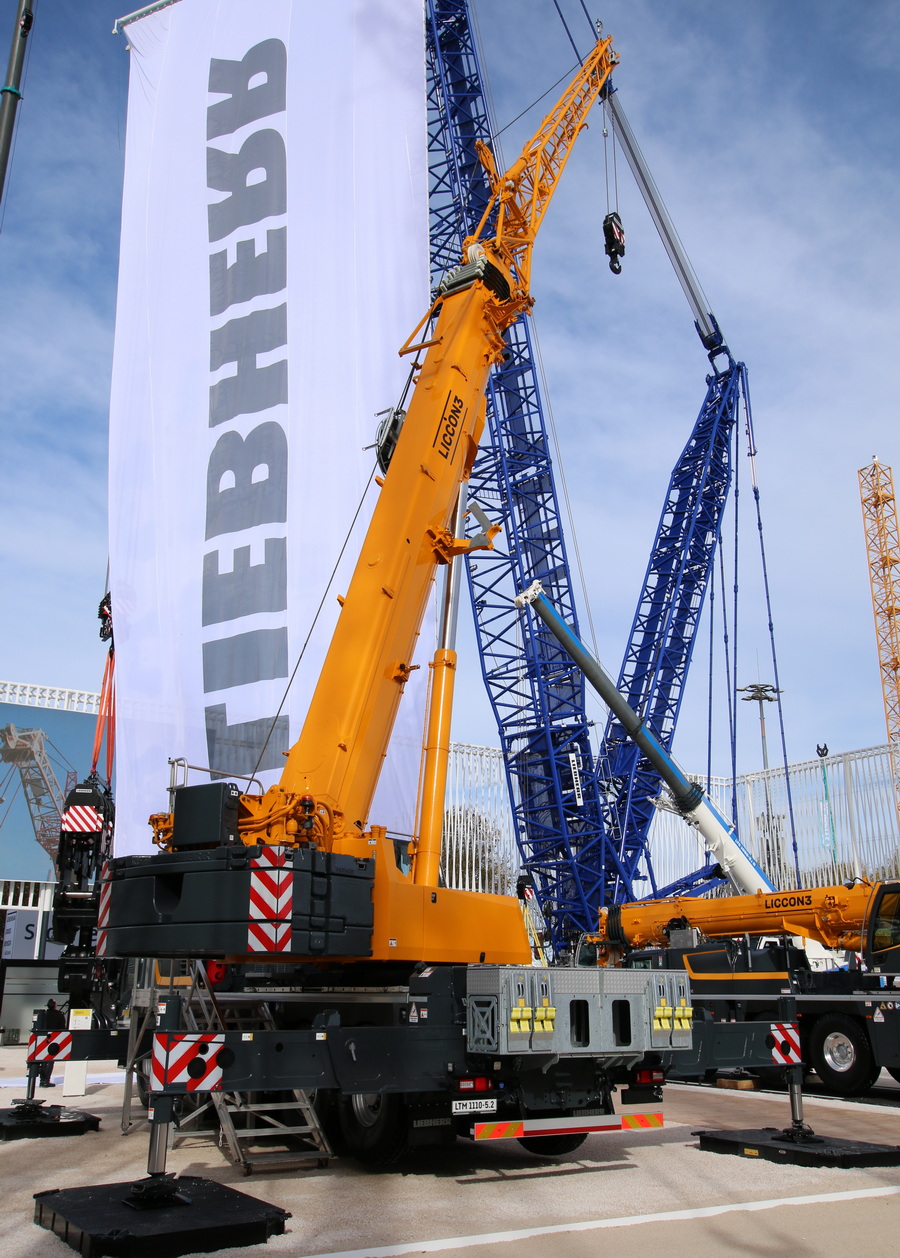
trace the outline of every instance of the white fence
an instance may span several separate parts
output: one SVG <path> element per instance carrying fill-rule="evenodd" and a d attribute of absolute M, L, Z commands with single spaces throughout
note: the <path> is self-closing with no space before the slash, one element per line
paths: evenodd
<path fill-rule="evenodd" d="M 886 745 L 795 764 L 789 768 L 791 809 L 783 767 L 742 776 L 735 783 L 736 807 L 733 811 L 731 779 L 712 778 L 708 790 L 729 817 L 734 811 L 741 840 L 777 887 L 828 885 L 859 876 L 871 878 L 900 877 L 900 838 L 891 747 Z M 518 862 L 501 752 L 495 749 L 456 744 L 452 745 L 444 834 L 444 875 L 448 885 L 463 889 L 509 893 L 514 887 Z M 659 810 L 650 833 L 650 852 L 657 884 L 662 887 L 703 865 L 703 848 L 697 832 L 675 813 Z"/>
<path fill-rule="evenodd" d="M 728 816 L 735 815 L 740 839 L 778 887 L 827 885 L 857 876 L 872 878 L 900 877 L 900 837 L 896 799 L 900 765 L 894 763 L 889 744 L 791 765 L 789 769 L 791 808 L 782 767 L 738 777 L 733 793 L 730 778 L 712 777 L 707 788 Z M 491 748 L 454 743 L 450 758 L 442 867 L 447 886 L 494 893 L 512 893 L 519 866 L 501 751 Z M 650 851 L 657 884 L 664 887 L 703 864 L 703 851 L 697 833 L 676 814 L 661 809 L 650 831 Z M 98 693 L 0 681 L 0 702 L 97 714 Z"/>
<path fill-rule="evenodd" d="M 0 681 L 0 703 L 16 704 L 26 706 L 76 712 L 83 712 L 96 715 L 99 708 L 99 693 L 67 689 L 34 684 Z"/>
<path fill-rule="evenodd" d="M 446 885 L 453 888 L 498 894 L 514 893 L 519 865 L 502 755 L 499 750 L 454 743 L 451 747 L 442 849 L 442 871 Z"/>
<path fill-rule="evenodd" d="M 783 767 L 742 776 L 736 780 L 734 808 L 730 778 L 712 778 L 708 789 L 727 816 L 735 815 L 740 839 L 777 887 L 789 889 L 800 886 L 829 885 L 859 876 L 875 879 L 900 876 L 900 853 L 895 778 L 891 747 L 886 745 L 790 765 L 790 806 Z M 651 857 L 658 884 L 663 886 L 699 865 L 703 855 L 695 832 L 676 815 L 659 811 L 650 834 Z"/>

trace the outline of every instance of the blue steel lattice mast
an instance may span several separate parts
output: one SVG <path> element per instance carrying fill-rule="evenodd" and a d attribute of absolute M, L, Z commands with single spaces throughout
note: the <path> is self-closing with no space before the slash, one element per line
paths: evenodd
<path fill-rule="evenodd" d="M 594 924 L 599 906 L 692 888 L 717 879 L 709 863 L 668 888 L 658 888 L 647 844 L 660 778 L 613 718 L 609 721 L 599 757 L 592 755 L 582 682 L 552 637 L 531 621 L 524 631 L 511 609 L 514 594 L 538 578 L 568 624 L 577 630 L 577 618 L 527 319 L 510 329 L 508 361 L 492 377 L 488 392 L 488 425 L 469 491 L 503 527 L 502 543 L 469 564 L 469 577 L 484 678 L 499 728 L 523 861 L 533 876 L 555 949 Z M 713 366 L 703 406 L 671 479 L 618 682 L 619 689 L 670 750 L 731 481 L 731 445 L 741 393 L 746 396 L 746 369 L 732 359 L 613 90 L 607 99 L 613 125 L 692 310 L 700 338 Z M 481 216 L 491 192 L 474 146 L 493 143 L 466 0 L 428 0 L 429 144 L 432 271 L 434 283 L 459 259 L 462 240 Z"/>
<path fill-rule="evenodd" d="M 636 898 L 648 853 L 644 840 L 634 852 L 623 852 L 604 825 L 600 767 L 591 746 L 583 678 L 546 628 L 536 621 L 524 630 L 512 601 L 516 593 L 537 578 L 570 624 L 578 623 L 527 319 L 509 329 L 507 361 L 493 373 L 488 391 L 488 423 L 468 491 L 503 529 L 493 552 L 482 552 L 468 570 L 484 680 L 499 728 L 522 860 L 532 876 L 555 950 L 563 949 L 578 933 L 595 928 L 598 907 L 615 899 Z M 435 283 L 459 261 L 463 238 L 475 228 L 491 193 L 475 147 L 476 140 L 493 145 L 466 0 L 427 0 L 428 101 L 432 277 Z"/>

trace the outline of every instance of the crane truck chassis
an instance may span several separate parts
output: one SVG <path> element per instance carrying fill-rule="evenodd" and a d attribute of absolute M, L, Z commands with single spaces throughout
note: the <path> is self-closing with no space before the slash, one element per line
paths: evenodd
<path fill-rule="evenodd" d="M 117 955 L 209 956 L 211 939 L 229 963 L 224 984 L 210 990 L 215 1022 L 185 1024 L 177 994 L 152 1032 L 150 1086 L 155 1122 L 165 1122 L 171 1098 L 202 1091 L 243 1092 L 316 1091 L 316 1108 L 334 1144 L 366 1162 L 387 1164 L 409 1147 L 467 1136 L 477 1140 L 515 1137 L 537 1152 L 561 1153 L 577 1146 L 588 1132 L 660 1124 L 661 1055 L 691 1050 L 692 1020 L 686 973 L 554 966 L 368 961 L 376 924 L 371 892 L 379 863 L 386 877 L 404 880 L 394 840 L 382 833 L 377 856 L 364 860 L 304 849 L 227 846 L 115 859 L 106 868 L 100 920 L 101 947 Z M 271 884 L 273 869 L 278 874 L 277 917 L 256 915 L 263 879 Z M 247 951 L 260 934 L 285 940 L 283 964 L 267 950 L 254 960 Z M 176 800 L 194 801 L 237 788 L 225 783 L 180 788 Z M 439 887 L 430 893 L 429 906 L 438 912 L 451 893 Z M 612 1093 L 619 1087 L 625 1111 L 616 1115 Z"/>
<path fill-rule="evenodd" d="M 900 1076 L 900 1001 L 893 999 L 895 977 L 900 973 L 900 881 L 777 891 L 739 843 L 734 830 L 694 782 L 690 782 L 616 688 L 607 674 L 556 612 L 536 582 L 515 601 L 523 608 L 529 605 L 559 641 L 660 774 L 679 810 L 698 830 L 737 891 L 758 885 L 757 892 L 710 899 L 687 896 L 609 906 L 600 909 L 598 934 L 581 940 L 582 963 L 639 967 L 684 966 L 690 976 L 698 1049 L 691 1061 L 683 1057 L 668 1063 L 673 1077 L 696 1077 L 726 1064 L 740 1042 L 732 1031 L 729 1049 L 723 1034 L 726 1025 L 776 1025 L 779 997 L 795 996 L 800 1028 L 802 1056 L 828 1090 L 844 1096 L 868 1090 L 883 1067 Z M 813 970 L 804 950 L 787 942 L 797 935 L 861 958 L 863 966 L 829 971 Z M 749 1053 L 743 1065 L 759 1067 Z"/>
<path fill-rule="evenodd" d="M 770 1021 L 780 996 L 795 997 L 803 1059 L 829 1093 L 846 1096 L 868 1092 L 883 1069 L 900 1080 L 900 991 L 895 987 L 900 971 L 900 882 L 888 881 L 872 885 L 865 883 L 705 901 L 687 897 L 645 905 L 624 905 L 603 915 L 601 922 L 602 948 L 627 949 L 625 964 L 638 967 L 685 966 L 690 978 L 693 1005 L 698 1019 Z M 812 968 L 805 950 L 790 941 L 799 935 L 847 952 L 850 959 L 846 967 L 822 970 Z M 674 1063 L 673 1076 L 681 1075 L 681 1063 Z"/>

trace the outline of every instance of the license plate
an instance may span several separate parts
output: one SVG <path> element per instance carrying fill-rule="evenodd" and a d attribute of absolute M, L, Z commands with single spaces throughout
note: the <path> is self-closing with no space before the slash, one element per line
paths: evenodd
<path fill-rule="evenodd" d="M 472 1099 L 453 1100 L 452 1105 L 452 1114 L 478 1113 L 495 1113 L 497 1108 L 496 1098 L 470 1098 Z"/>

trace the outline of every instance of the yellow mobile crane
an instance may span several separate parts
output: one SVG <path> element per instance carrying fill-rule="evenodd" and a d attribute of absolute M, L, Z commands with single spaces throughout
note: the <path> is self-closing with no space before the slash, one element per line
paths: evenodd
<path fill-rule="evenodd" d="M 237 802 L 236 834 L 242 845 L 302 849 L 358 860 L 375 857 L 373 957 L 387 960 L 528 963 L 532 954 L 516 899 L 437 889 L 444 793 L 434 768 L 426 776 L 426 803 L 412 852 L 413 878 L 401 876 L 383 826 L 369 822 L 370 808 L 436 570 L 477 545 L 488 546 L 497 529 L 488 527 L 476 542 L 455 536 L 450 528 L 459 494 L 470 473 L 485 420 L 485 391 L 491 366 L 505 354 L 504 331 L 532 305 L 529 287 L 533 243 L 574 143 L 617 59 L 608 38 L 600 39 L 554 108 L 507 172 L 497 175 L 491 153 L 481 144 L 480 155 L 493 185 L 493 196 L 474 235 L 466 241 L 464 263 L 444 281 L 431 309 L 399 353 L 422 356 L 412 395 L 381 491 L 300 736 L 289 752 L 280 783 L 262 795 L 242 794 Z M 179 792 L 173 813 L 152 817 L 157 844 L 174 852 L 207 846 L 185 792 Z M 451 649 L 442 648 L 434 662 L 431 710 L 449 727 L 448 691 L 456 662 Z"/>
<path fill-rule="evenodd" d="M 900 1080 L 900 1004 L 886 984 L 900 973 L 900 881 L 788 890 L 775 890 L 739 843 L 733 828 L 696 783 L 690 781 L 616 688 L 613 682 L 545 597 L 537 581 L 515 599 L 520 607 L 530 607 L 550 630 L 659 773 L 681 814 L 695 826 L 735 887 L 745 892 L 719 899 L 684 896 L 601 908 L 598 933 L 581 939 L 580 958 L 582 965 L 623 965 L 648 969 L 684 966 L 691 979 L 692 1006 L 700 1022 L 714 1025 L 745 1019 L 763 1024 L 777 1021 L 778 996 L 796 996 L 803 1055 L 829 1090 L 846 1095 L 867 1090 L 884 1067 Z M 854 962 L 845 969 L 813 971 L 804 951 L 791 942 L 796 935 L 848 953 Z M 722 1063 L 715 1049 L 709 1057 L 689 1064 L 692 1075 Z"/>
<path fill-rule="evenodd" d="M 490 546 L 495 530 L 485 518 L 476 540 L 461 537 L 462 496 L 484 424 L 487 374 L 505 352 L 504 331 L 532 305 L 529 282 L 533 242 L 571 150 L 617 59 L 608 38 L 599 40 L 517 161 L 501 176 L 485 146 L 479 151 L 494 193 L 457 269 L 446 277 L 430 310 L 401 350 L 417 364 L 408 410 L 391 416 L 381 464 L 396 436 L 378 501 L 300 737 L 289 751 L 280 784 L 257 796 L 224 781 L 177 788 L 173 810 L 151 818 L 159 855 L 110 861 L 101 898 L 100 950 L 115 955 L 228 960 L 227 985 L 215 994 L 220 1010 L 232 999 L 270 996 L 277 1029 L 260 1024 L 250 1038 L 222 1020 L 214 1053 L 207 1038 L 182 1034 L 172 1001 L 154 1039 L 151 1173 L 161 1172 L 173 1097 L 188 1090 L 316 1089 L 318 1107 L 337 1111 L 344 1147 L 370 1161 L 387 1161 L 408 1145 L 467 1135 L 477 1139 L 515 1137 L 541 1153 L 575 1148 L 589 1131 L 622 1128 L 611 1099 L 616 1084 L 626 1084 L 628 1100 L 657 1107 L 659 1080 L 652 1054 L 692 1046 L 685 973 L 617 973 L 535 965 L 518 899 L 446 889 L 439 880 L 440 847 L 454 653 L 446 639 L 434 659 L 422 809 L 415 841 L 395 840 L 368 815 L 435 572 L 475 546 Z"/>
<path fill-rule="evenodd" d="M 598 937 L 609 960 L 620 950 L 668 945 L 673 930 L 693 928 L 709 939 L 730 938 L 746 934 L 760 936 L 797 936 L 813 940 L 828 948 L 860 954 L 868 968 L 875 973 L 900 973 L 900 882 L 870 883 L 862 881 L 844 885 L 777 891 L 758 891 L 752 895 L 733 895 L 716 900 L 684 896 L 668 899 L 625 904 L 601 909 Z"/>
<path fill-rule="evenodd" d="M 852 884 L 730 896 L 718 900 L 687 897 L 618 906 L 601 911 L 596 953 L 599 963 L 654 967 L 684 966 L 690 976 L 693 1006 L 700 1016 L 749 1018 L 764 1021 L 773 1017 L 777 996 L 792 993 L 795 997 L 803 1059 L 814 1070 L 827 1090 L 839 1095 L 855 1095 L 869 1090 L 883 1068 L 900 1081 L 900 1000 L 893 986 L 900 974 L 900 881 Z M 812 969 L 804 949 L 795 945 L 797 938 L 812 940 L 847 957 L 845 964 L 829 970 Z"/>

